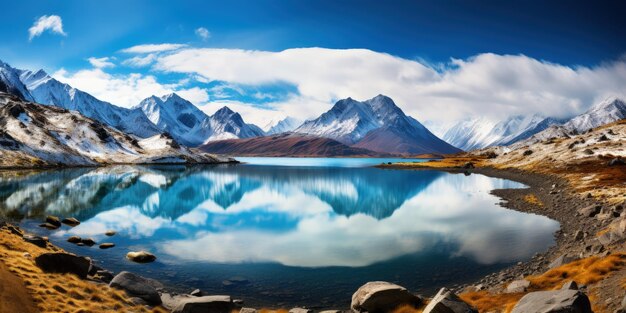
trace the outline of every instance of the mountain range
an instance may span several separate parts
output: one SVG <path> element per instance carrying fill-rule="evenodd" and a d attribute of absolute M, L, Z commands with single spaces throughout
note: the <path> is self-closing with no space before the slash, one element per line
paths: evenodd
<path fill-rule="evenodd" d="M 337 101 L 331 109 L 314 119 L 308 120 L 303 123 L 291 117 L 279 118 L 269 122 L 262 128 L 245 122 L 240 114 L 226 107 L 221 108 L 212 115 L 208 115 L 193 104 L 174 93 L 158 97 L 154 96 L 148 97 L 132 108 L 124 108 L 98 99 L 87 93 L 55 79 L 42 70 L 34 71 L 16 69 L 0 61 L 0 92 L 12 95 L 23 101 L 37 103 L 79 113 L 82 117 L 92 120 L 113 131 L 117 131 L 138 142 L 148 138 L 161 147 L 153 138 L 166 138 L 174 143 L 192 147 L 200 147 L 205 151 L 237 155 L 297 155 L 301 156 L 386 155 L 448 154 L 491 146 L 505 146 L 581 132 L 626 117 L 626 104 L 618 98 L 608 98 L 590 108 L 587 112 L 569 119 L 558 119 L 537 114 L 526 116 L 513 116 L 499 122 L 481 118 L 464 119 L 446 130 L 441 139 L 413 117 L 406 115 L 389 97 L 382 95 L 363 101 L 348 98 Z M 5 135 L 13 136 L 5 129 L 1 129 Z"/>

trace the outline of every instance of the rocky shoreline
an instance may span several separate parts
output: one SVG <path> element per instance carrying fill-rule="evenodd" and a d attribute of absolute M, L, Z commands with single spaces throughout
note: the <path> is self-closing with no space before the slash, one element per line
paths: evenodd
<path fill-rule="evenodd" d="M 390 312 L 404 305 L 420 308 L 429 303 L 422 311 L 415 309 L 402 312 L 441 312 L 436 309 L 447 308 L 453 310 L 445 312 L 483 312 L 472 307 L 471 294 L 479 292 L 492 295 L 511 294 L 518 296 L 517 300 L 525 295 L 537 294 L 543 292 L 533 288 L 526 277 L 543 274 L 553 269 L 579 259 L 593 257 L 605 257 L 614 252 L 623 238 L 609 238 L 601 242 L 597 235 L 622 219 L 622 210 L 599 203 L 593 198 L 574 193 L 566 181 L 554 175 L 537 174 L 513 169 L 502 170 L 487 167 L 473 168 L 461 168 L 452 167 L 435 169 L 463 175 L 478 174 L 521 182 L 529 187 L 522 189 L 499 189 L 490 192 L 502 199 L 501 206 L 518 211 L 546 216 L 559 222 L 562 226 L 555 234 L 555 245 L 544 252 L 537 254 L 530 260 L 491 274 L 472 284 L 457 286 L 449 286 L 451 290 L 444 288 L 429 301 L 424 297 L 411 294 L 403 287 L 384 282 L 369 282 L 354 293 L 351 306 L 352 312 Z M 128 272 L 122 272 L 117 275 L 91 264 L 91 260 L 86 268 L 83 261 L 76 263 L 81 272 L 76 274 L 100 284 L 108 284 L 113 288 L 124 290 L 134 305 L 163 308 L 173 312 L 228 312 L 239 310 L 246 313 L 256 313 L 258 309 L 246 308 L 244 301 L 221 295 L 205 295 L 200 289 L 188 294 L 178 294 L 165 290 L 162 284 L 152 279 L 144 278 Z M 563 277 L 565 291 L 560 292 L 575 300 L 571 305 L 583 305 L 583 312 L 589 312 L 584 307 L 586 296 L 595 292 L 593 286 L 568 281 L 567 277 Z M 622 294 L 604 300 L 603 312 L 622 312 Z M 14 226 L 3 222 L 3 229 L 22 237 L 25 242 L 42 246 L 40 239 L 30 237 Z M 426 169 L 392 164 L 379 167 L 387 169 L 419 170 Z M 64 255 L 51 257 L 67 260 L 86 259 L 81 257 Z M 526 309 L 515 310 L 512 312 L 532 312 L 536 307 L 534 302 Z M 294 308 L 288 312 L 299 313 L 313 312 L 304 308 Z M 73 272 L 73 268 L 60 270 L 62 272 Z M 596 214 L 585 213 L 591 208 Z M 35 263 L 42 269 L 41 262 L 37 262 L 38 256 Z M 52 246 L 44 241 L 43 247 Z M 533 195 L 533 201 L 528 200 L 529 195 Z M 51 272 L 60 272 L 56 267 Z M 65 252 L 53 252 L 60 255 Z"/>

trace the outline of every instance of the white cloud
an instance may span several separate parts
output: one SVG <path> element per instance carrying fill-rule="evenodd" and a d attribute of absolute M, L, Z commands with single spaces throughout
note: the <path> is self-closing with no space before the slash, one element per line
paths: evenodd
<path fill-rule="evenodd" d="M 36 37 L 41 35 L 45 31 L 47 30 L 53 33 L 56 33 L 64 36 L 68 35 L 64 31 L 61 17 L 57 15 L 45 15 L 38 18 L 33 25 L 29 29 L 29 41 Z"/>
<path fill-rule="evenodd" d="M 161 44 L 150 44 L 138 45 L 128 48 L 121 50 L 122 52 L 129 53 L 134 53 L 138 54 L 149 53 L 169 51 L 175 50 L 183 48 L 187 46 L 186 44 L 180 44 L 165 43 Z"/>
<path fill-rule="evenodd" d="M 193 74 L 201 76 L 208 80 L 219 80 L 233 83 L 254 85 L 287 82 L 296 85 L 301 97 L 274 104 L 275 108 L 301 119 L 312 117 L 315 113 L 327 110 L 336 99 L 348 97 L 367 99 L 381 93 L 392 97 L 401 108 L 418 119 L 446 122 L 474 115 L 483 115 L 497 120 L 513 114 L 541 113 L 557 117 L 564 117 L 579 113 L 594 103 L 609 95 L 626 96 L 626 91 L 622 83 L 626 80 L 626 63 L 622 61 L 591 67 L 571 67 L 538 60 L 522 55 L 481 54 L 466 60 L 453 60 L 445 66 L 435 69 L 422 63 L 364 49 L 351 49 L 343 50 L 315 48 L 290 49 L 278 52 L 256 51 L 232 49 L 197 49 L 189 48 L 159 56 L 154 68 L 161 71 Z"/>
<path fill-rule="evenodd" d="M 156 54 L 151 53 L 144 56 L 136 56 L 129 59 L 124 60 L 122 63 L 123 65 L 133 67 L 142 67 L 147 66 L 153 63 L 156 59 Z"/>
<path fill-rule="evenodd" d="M 91 65 L 96 68 L 100 68 L 113 67 L 115 66 L 115 64 L 111 62 L 111 58 L 107 57 L 98 58 L 92 57 L 88 58 L 88 60 Z"/>
<path fill-rule="evenodd" d="M 195 34 L 197 35 L 205 41 L 209 39 L 211 37 L 211 33 L 205 28 L 204 27 L 200 27 L 195 30 Z"/>

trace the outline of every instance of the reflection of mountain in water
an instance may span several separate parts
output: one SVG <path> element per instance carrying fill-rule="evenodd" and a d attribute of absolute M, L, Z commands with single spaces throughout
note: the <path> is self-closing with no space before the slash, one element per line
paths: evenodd
<path fill-rule="evenodd" d="M 372 168 L 279 168 L 268 166 L 249 166 L 141 167 L 121 166 L 109 168 L 64 170 L 35 173 L 26 176 L 0 179 L 0 197 L 2 212 L 17 211 L 33 216 L 56 214 L 63 216 L 74 216 L 85 221 L 100 212 L 127 206 L 138 207 L 145 216 L 176 219 L 209 200 L 226 209 L 240 201 L 245 194 L 265 186 L 279 193 L 296 188 L 329 204 L 337 214 L 349 216 L 360 212 L 381 219 L 388 217 L 408 199 L 416 195 L 443 173 L 437 172 L 422 172 L 418 175 L 410 171 L 399 171 L 389 172 Z"/>

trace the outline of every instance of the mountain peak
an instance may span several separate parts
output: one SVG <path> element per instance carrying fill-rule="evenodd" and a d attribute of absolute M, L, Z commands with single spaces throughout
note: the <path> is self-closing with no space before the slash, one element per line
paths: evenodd
<path fill-rule="evenodd" d="M 167 102 L 171 100 L 174 101 L 181 101 L 179 100 L 188 101 L 177 94 L 175 93 L 171 93 L 169 94 L 163 95 L 160 99 L 165 102 Z"/>
<path fill-rule="evenodd" d="M 236 113 L 229 108 L 230 107 L 224 106 L 214 113 L 214 115 L 222 116 L 223 115 L 230 115 L 234 113 Z"/>

